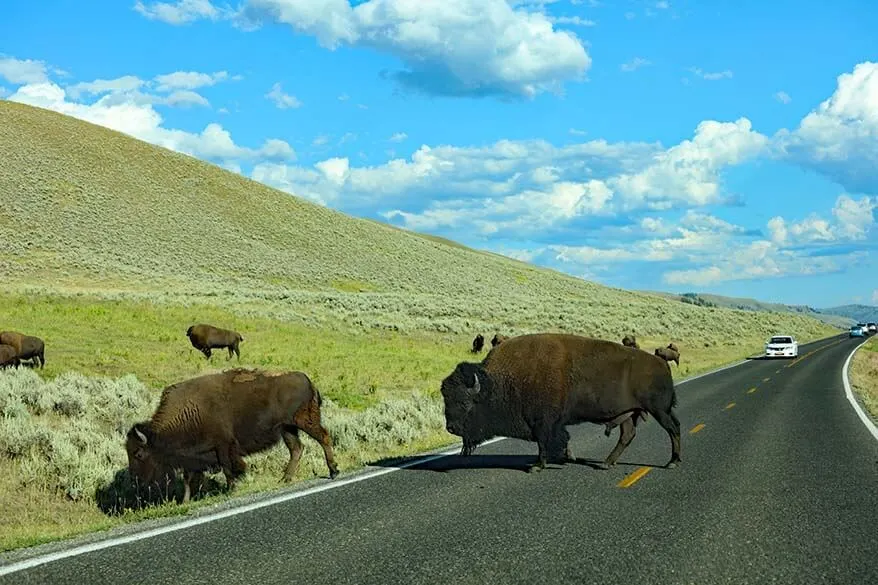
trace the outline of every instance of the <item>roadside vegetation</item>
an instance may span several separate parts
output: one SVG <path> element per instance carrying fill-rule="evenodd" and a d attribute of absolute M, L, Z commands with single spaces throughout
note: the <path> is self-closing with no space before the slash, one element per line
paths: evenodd
<path fill-rule="evenodd" d="M 755 312 L 685 303 L 655 295 L 610 288 L 447 241 L 348 216 L 280 192 L 217 167 L 57 113 L 0 100 L 0 242 L 0 330 L 10 329 L 41 337 L 46 343 L 46 369 L 0 371 L 0 509 L 15 511 L 0 515 L 0 551 L 21 547 L 152 516 L 175 514 L 224 499 L 221 474 L 212 477 L 207 496 L 184 507 L 172 504 L 143 509 L 127 478 L 124 436 L 131 424 L 150 417 L 164 385 L 233 366 L 304 370 L 324 395 L 324 421 L 333 436 L 341 472 L 391 456 L 411 454 L 456 442 L 445 430 L 438 384 L 460 361 L 482 359 L 468 352 L 475 333 L 514 335 L 539 331 L 563 331 L 618 341 L 631 332 L 646 352 L 673 342 L 681 349 L 681 365 L 670 367 L 677 380 L 760 352 L 770 334 L 791 332 L 802 344 L 839 331 L 808 316 L 784 312 Z M 241 360 L 226 361 L 226 351 L 216 351 L 210 362 L 188 344 L 185 329 L 198 321 L 242 332 Z M 251 471 L 232 496 L 278 487 L 286 452 L 283 445 L 247 459 Z M 307 436 L 298 481 L 327 474 L 320 450 Z"/>
<path fill-rule="evenodd" d="M 872 336 L 856 353 L 851 361 L 849 376 L 852 389 L 862 402 L 874 422 L 878 423 L 878 337 Z"/>

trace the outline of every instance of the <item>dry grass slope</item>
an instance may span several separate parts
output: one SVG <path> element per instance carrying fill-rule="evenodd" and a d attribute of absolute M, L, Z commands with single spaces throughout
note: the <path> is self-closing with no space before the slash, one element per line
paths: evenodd
<path fill-rule="evenodd" d="M 878 337 L 873 337 L 864 344 L 851 360 L 850 379 L 852 389 L 862 401 L 866 410 L 871 416 L 873 421 L 878 421 Z"/>
<path fill-rule="evenodd" d="M 327 419 L 343 470 L 386 456 L 406 454 L 453 441 L 443 428 L 437 385 L 459 360 L 474 359 L 466 352 L 474 334 L 564 331 L 616 340 L 632 331 L 646 350 L 674 341 L 682 350 L 682 365 L 671 369 L 678 379 L 759 351 L 769 334 L 790 331 L 803 342 L 838 332 L 822 323 L 800 315 L 698 307 L 650 295 L 609 288 L 451 242 L 352 217 L 301 200 L 206 163 L 70 117 L 0 100 L 0 277 L 0 327 L 35 334 L 46 340 L 46 371 L 0 372 L 0 509 L 18 512 L 0 517 L 0 549 L 18 547 L 155 514 L 175 513 L 173 506 L 115 516 L 98 510 L 107 490 L 124 494 L 122 432 L 150 413 L 163 385 L 228 365 L 222 352 L 207 364 L 182 336 L 189 324 L 204 321 L 243 332 L 241 365 L 304 370 L 314 379 L 327 401 Z M 284 447 L 251 459 L 252 473 L 242 491 L 276 487 Z M 300 478 L 326 472 L 311 442 Z"/>

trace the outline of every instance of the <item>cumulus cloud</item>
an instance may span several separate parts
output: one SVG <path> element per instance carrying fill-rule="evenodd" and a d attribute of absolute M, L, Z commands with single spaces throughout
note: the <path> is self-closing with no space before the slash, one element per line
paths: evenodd
<path fill-rule="evenodd" d="M 690 67 L 689 70 L 692 74 L 703 79 L 710 81 L 725 79 L 729 79 L 733 77 L 733 72 L 727 69 L 719 72 L 707 72 L 700 68 L 696 67 Z"/>
<path fill-rule="evenodd" d="M 209 123 L 199 134 L 164 127 L 162 116 L 153 108 L 155 96 L 114 92 L 109 88 L 110 84 L 90 85 L 91 90 L 101 90 L 107 93 L 92 103 L 77 100 L 55 83 L 49 81 L 21 86 L 7 99 L 51 110 L 119 131 L 160 146 L 225 165 L 234 165 L 238 160 L 257 161 L 266 160 L 285 161 L 294 159 L 294 152 L 287 143 L 274 139 L 267 140 L 260 148 L 254 149 L 237 145 L 233 140 L 230 133 L 219 124 Z M 178 92 L 161 99 L 193 100 L 197 99 L 182 92 Z M 80 88 L 80 92 L 87 93 L 85 89 Z"/>
<path fill-rule="evenodd" d="M 786 104 L 791 103 L 792 99 L 789 94 L 784 91 L 779 91 L 774 94 L 775 99 L 781 103 Z"/>
<path fill-rule="evenodd" d="M 405 141 L 408 137 L 407 133 L 401 132 L 397 132 L 392 135 L 389 139 L 391 142 L 400 142 Z"/>
<path fill-rule="evenodd" d="M 878 62 L 864 62 L 855 66 L 852 72 L 838 76 L 836 89 L 833 94 L 805 117 L 795 131 L 782 130 L 775 136 L 784 157 L 820 172 L 839 183 L 849 191 L 878 195 Z"/>
<path fill-rule="evenodd" d="M 561 17 L 549 17 L 549 19 L 552 23 L 560 25 L 567 25 L 585 27 L 592 27 L 597 26 L 597 22 L 593 20 L 580 17 L 581 16 L 563 16 Z"/>
<path fill-rule="evenodd" d="M 347 0 L 316 2 L 309 0 L 247 0 L 235 14 L 222 13 L 206 0 L 185 0 L 175 4 L 138 2 L 137 9 L 144 15 L 174 24 L 184 24 L 198 18 L 231 18 L 243 28 L 253 31 L 267 21 L 283 23 L 300 33 L 316 37 L 319 43 L 329 49 L 345 46 L 366 47 L 396 56 L 404 63 L 405 68 L 387 75 L 404 86 L 432 94 L 455 96 L 499 96 L 532 97 L 545 91 L 559 91 L 563 81 L 582 79 L 592 62 L 580 40 L 572 32 L 554 29 L 550 18 L 533 6 L 511 4 L 506 0 L 425 0 L 418 2 L 403 0 L 369 0 L 353 5 Z M 585 20 L 578 20 L 567 24 L 586 24 Z"/>
<path fill-rule="evenodd" d="M 148 19 L 160 21 L 175 25 L 187 24 L 200 19 L 207 19 L 216 20 L 230 13 L 219 9 L 208 0 L 179 0 L 175 2 L 155 2 L 147 3 L 137 0 L 134 9 Z"/>
<path fill-rule="evenodd" d="M 813 244 L 830 243 L 846 241 L 858 241 L 866 239 L 870 231 L 875 224 L 874 211 L 878 206 L 878 197 L 864 196 L 856 200 L 846 193 L 838 197 L 831 212 L 833 220 L 827 219 L 813 213 L 801 220 L 790 222 L 779 216 L 772 218 L 768 223 L 770 238 L 775 244 L 785 246 L 803 246 Z"/>
<path fill-rule="evenodd" d="M 265 97 L 273 102 L 278 109 L 295 109 L 300 107 L 303 105 L 301 101 L 293 95 L 288 94 L 283 92 L 280 82 L 276 82 L 268 93 L 265 94 Z"/>
<path fill-rule="evenodd" d="M 620 67 L 623 72 L 631 72 L 635 71 L 640 68 L 646 66 L 651 65 L 651 62 L 648 60 L 640 57 L 636 57 L 627 63 L 623 63 Z"/>
<path fill-rule="evenodd" d="M 190 71 L 179 71 L 168 74 L 158 75 L 154 79 L 157 84 L 156 91 L 170 91 L 178 89 L 187 90 L 193 90 L 201 87 L 212 86 L 222 81 L 228 80 L 230 77 L 227 71 L 221 71 L 210 74 L 206 73 Z M 241 76 L 235 76 L 231 79 L 240 80 Z"/>
<path fill-rule="evenodd" d="M 32 83 L 41 83 L 48 80 L 47 66 L 44 62 L 30 59 L 22 60 L 0 54 L 0 77 L 4 78 L 11 83 L 17 85 Z"/>

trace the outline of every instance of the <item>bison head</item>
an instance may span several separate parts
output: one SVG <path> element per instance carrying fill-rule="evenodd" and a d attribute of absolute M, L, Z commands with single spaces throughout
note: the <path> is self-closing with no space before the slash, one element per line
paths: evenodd
<path fill-rule="evenodd" d="M 159 479 L 165 471 L 154 451 L 154 444 L 155 436 L 148 423 L 137 423 L 131 427 L 127 435 L 126 444 L 130 474 L 141 481 L 151 483 Z"/>
<path fill-rule="evenodd" d="M 492 386 L 491 378 L 479 364 L 460 363 L 454 371 L 442 381 L 441 390 L 444 402 L 444 410 L 447 432 L 463 437 L 465 450 L 470 449 L 480 442 L 488 438 L 485 427 L 483 408 L 489 400 Z"/>

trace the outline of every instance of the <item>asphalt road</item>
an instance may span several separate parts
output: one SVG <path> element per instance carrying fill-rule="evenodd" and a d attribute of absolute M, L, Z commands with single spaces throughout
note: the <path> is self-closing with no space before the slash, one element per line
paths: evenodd
<path fill-rule="evenodd" d="M 839 337 L 802 347 L 799 360 L 757 360 L 680 385 L 678 415 L 683 425 L 682 463 L 677 469 L 663 469 L 670 456 L 669 438 L 652 418 L 638 426 L 638 434 L 613 470 L 602 471 L 585 464 L 552 465 L 543 472 L 529 474 L 522 471 L 535 457 L 536 444 L 506 439 L 480 448 L 469 459 L 453 456 L 217 521 L 44 564 L 1 577 L 0 584 L 172 584 L 207 583 L 272 585 L 297 583 L 404 584 L 520 583 L 681 584 L 878 584 L 878 445 L 845 398 L 841 374 L 845 358 L 861 340 Z M 617 442 L 618 428 L 606 439 L 601 426 L 588 424 L 570 428 L 574 456 L 602 460 Z"/>

